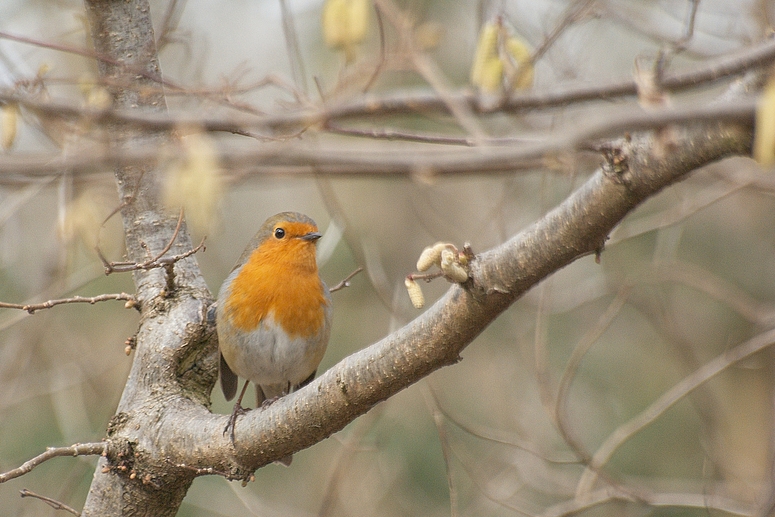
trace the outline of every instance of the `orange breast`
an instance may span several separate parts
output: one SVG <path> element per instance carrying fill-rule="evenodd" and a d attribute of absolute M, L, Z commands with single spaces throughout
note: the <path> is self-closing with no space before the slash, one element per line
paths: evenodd
<path fill-rule="evenodd" d="M 297 239 L 283 242 L 268 239 L 253 253 L 232 282 L 225 312 L 234 327 L 246 332 L 254 330 L 262 319 L 272 313 L 275 320 L 291 337 L 312 337 L 319 332 L 325 318 L 325 307 L 328 303 L 323 291 L 315 260 L 315 248 L 313 243 Z"/>

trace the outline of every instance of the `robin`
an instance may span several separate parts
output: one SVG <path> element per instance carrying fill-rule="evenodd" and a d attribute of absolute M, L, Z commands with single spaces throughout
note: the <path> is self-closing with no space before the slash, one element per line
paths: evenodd
<path fill-rule="evenodd" d="M 231 431 L 231 439 L 234 443 L 234 428 L 237 417 L 245 411 L 241 404 L 249 382 L 254 382 L 258 408 L 312 382 L 329 340 L 332 310 L 329 290 L 318 274 L 315 243 L 321 236 L 315 223 L 311 218 L 297 212 L 282 212 L 267 219 L 248 245 L 220 289 L 216 316 L 219 345 L 221 386 L 227 401 L 235 397 L 239 376 L 246 379 L 224 433 Z M 291 461 L 291 455 L 279 460 L 288 466 Z"/>

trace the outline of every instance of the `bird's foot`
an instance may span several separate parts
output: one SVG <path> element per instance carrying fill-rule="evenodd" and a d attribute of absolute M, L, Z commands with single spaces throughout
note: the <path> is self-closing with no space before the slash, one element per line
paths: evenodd
<path fill-rule="evenodd" d="M 223 431 L 223 436 L 230 432 L 230 438 L 232 445 L 234 445 L 235 439 L 235 426 L 237 417 L 246 413 L 246 409 L 241 406 L 239 402 L 234 405 L 232 413 L 226 426 Z"/>

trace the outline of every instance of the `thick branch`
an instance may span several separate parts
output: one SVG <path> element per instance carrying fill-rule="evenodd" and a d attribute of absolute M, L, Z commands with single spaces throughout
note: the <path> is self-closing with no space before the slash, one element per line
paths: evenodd
<path fill-rule="evenodd" d="M 343 360 L 307 387 L 263 409 L 250 412 L 236 422 L 236 449 L 222 433 L 226 416 L 211 414 L 204 408 L 181 398 L 162 415 L 160 435 L 168 437 L 167 459 L 175 464 L 227 473 L 232 477 L 244 477 L 257 468 L 290 453 L 312 445 L 341 429 L 359 415 L 435 370 L 458 361 L 460 352 L 496 317 L 539 281 L 576 259 L 601 250 L 609 233 L 625 215 L 643 201 L 701 166 L 731 155 L 748 153 L 752 139 L 750 127 L 719 124 L 698 124 L 686 130 L 677 130 L 669 153 L 665 153 L 656 137 L 648 133 L 620 142 L 622 155 L 616 170 L 601 169 L 566 201 L 539 221 L 498 248 L 479 255 L 472 265 L 472 280 L 463 287 L 455 285 L 434 306 L 408 325 L 377 343 Z"/>
<path fill-rule="evenodd" d="M 197 362 L 188 347 L 191 333 L 186 330 L 191 322 L 203 321 L 204 309 L 210 296 L 194 257 L 188 256 L 174 263 L 175 290 L 168 289 L 163 269 L 135 269 L 133 273 L 141 309 L 141 323 L 137 335 L 134 362 L 115 416 L 108 427 L 108 437 L 113 436 L 132 415 L 149 416 L 164 410 L 164 395 L 180 394 L 182 389 L 192 389 L 191 397 L 204 403 L 214 382 L 214 363 L 210 365 L 209 374 L 199 374 L 190 382 L 191 372 L 181 372 L 170 365 L 179 360 L 178 367 L 192 367 L 187 361 Z M 106 58 L 98 62 L 100 74 L 105 84 L 122 85 L 111 89 L 114 107 L 119 111 L 131 110 L 142 113 L 159 113 L 167 111 L 164 96 L 154 79 L 161 76 L 147 0 L 86 0 L 85 5 L 96 53 Z M 163 484 L 136 475 L 134 463 L 143 463 L 135 445 L 147 438 L 155 446 L 143 448 L 156 454 L 164 444 L 164 437 L 156 434 L 154 422 L 145 422 L 143 426 L 132 428 L 130 439 L 108 441 L 107 458 L 100 459 L 83 511 L 83 516 L 136 515 L 174 516 L 193 478 L 193 474 L 179 471 L 165 477 Z M 184 223 L 179 225 L 177 214 L 166 210 L 160 200 L 160 172 L 156 163 L 140 165 L 130 164 L 118 167 L 115 172 L 119 192 L 128 260 L 138 264 L 161 259 L 163 254 L 184 255 L 193 248 Z M 124 125 L 109 125 L 111 147 L 120 153 L 144 145 L 161 146 L 168 137 L 160 133 L 136 133 Z M 212 355 L 213 345 L 196 347 L 194 351 Z"/>
<path fill-rule="evenodd" d="M 83 515 L 174 515 L 195 475 L 219 473 L 243 479 L 259 467 L 322 440 L 377 404 L 437 369 L 458 362 L 460 352 L 502 312 L 536 283 L 579 257 L 601 250 L 609 232 L 639 203 L 703 165 L 734 154 L 748 154 L 751 145 L 750 106 L 734 119 L 744 123 L 707 122 L 670 130 L 670 141 L 646 134 L 619 143 L 616 168 L 603 168 L 557 209 L 497 249 L 479 255 L 472 265 L 472 279 L 462 287 L 455 285 L 434 306 L 404 328 L 339 363 L 307 387 L 262 410 L 252 411 L 236 422 L 236 448 L 222 432 L 227 416 L 210 414 L 208 407 L 216 370 L 212 325 L 205 316 L 210 298 L 193 256 L 175 263 L 176 290 L 165 290 L 164 273 L 155 269 L 134 271 L 142 314 L 133 366 L 117 411 L 108 428 L 107 457 L 100 460 Z M 164 97 L 147 78 L 160 76 L 147 2 L 139 0 L 86 0 L 96 52 L 110 58 L 99 65 L 107 84 L 137 85 L 113 90 L 117 112 L 134 109 L 142 116 L 164 112 Z M 155 161 L 141 165 L 127 163 L 116 170 L 129 260 L 140 264 L 162 253 L 175 233 L 176 217 L 167 213 L 159 201 L 159 174 Z M 117 122 L 111 135 L 118 154 L 165 143 L 159 133 L 139 136 Z M 184 226 L 168 253 L 179 254 L 193 248 Z M 127 71 L 141 66 L 150 72 L 127 77 Z M 508 149 L 488 153 L 490 159 L 501 160 Z M 131 66 L 116 66 L 131 56 Z M 417 161 L 402 163 L 402 167 L 417 167 Z"/>

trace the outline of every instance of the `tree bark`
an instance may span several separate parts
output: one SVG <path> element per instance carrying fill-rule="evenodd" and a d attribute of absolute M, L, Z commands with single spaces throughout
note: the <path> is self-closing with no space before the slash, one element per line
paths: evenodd
<path fill-rule="evenodd" d="M 174 515 L 194 477 L 192 471 L 165 467 L 160 453 L 164 448 L 163 437 L 157 435 L 159 421 L 175 399 L 196 400 L 200 409 L 209 404 L 209 394 L 215 381 L 214 343 L 199 340 L 202 326 L 206 308 L 212 300 L 193 256 L 174 264 L 175 290 L 168 292 L 164 269 L 140 270 L 133 272 L 141 316 L 132 368 L 115 415 L 108 426 L 108 455 L 99 461 L 83 512 L 84 516 L 136 515 Z M 95 50 L 106 59 L 98 61 L 100 76 L 113 96 L 113 109 L 145 112 L 167 112 L 148 1 L 144 0 L 86 0 L 85 4 Z M 126 242 L 127 258 L 140 263 L 159 254 L 175 235 L 177 216 L 164 208 L 160 200 L 160 171 L 156 168 L 127 166 L 115 170 Z M 116 148 L 130 148 L 134 145 L 163 142 L 167 137 L 161 133 L 140 133 L 115 124 L 108 127 L 110 145 Z M 176 254 L 192 249 L 190 238 L 183 224 L 169 253 Z M 160 459 L 163 470 L 143 469 L 140 476 L 135 465 L 143 464 L 148 454 Z M 180 369 L 201 366 L 201 376 Z"/>
<path fill-rule="evenodd" d="M 116 413 L 107 429 L 107 455 L 99 461 L 83 512 L 84 516 L 144 515 L 163 516 L 175 514 L 196 475 L 221 474 L 233 479 L 244 479 L 261 466 L 323 440 L 377 404 L 435 370 L 458 361 L 460 352 L 493 320 L 536 283 L 579 257 L 601 252 L 609 232 L 639 203 L 704 165 L 731 155 L 749 154 L 753 135 L 750 122 L 737 124 L 701 123 L 685 128 L 673 127 L 668 141 L 661 132 L 639 134 L 616 143 L 617 155 L 566 201 L 530 227 L 497 248 L 478 255 L 472 263 L 468 282 L 452 286 L 443 298 L 407 326 L 340 362 L 304 389 L 283 398 L 263 410 L 250 412 L 237 421 L 235 446 L 222 434 L 228 416 L 211 414 L 208 400 L 217 375 L 214 329 L 206 314 L 212 300 L 193 256 L 174 264 L 174 289 L 169 290 L 164 269 L 134 272 L 141 316 L 132 368 Z M 107 58 L 99 63 L 100 75 L 111 88 L 116 110 L 166 111 L 148 4 L 145 0 L 85 0 L 96 51 Z M 160 169 L 122 166 L 116 172 L 129 260 L 141 262 L 160 253 L 175 234 L 177 215 L 168 213 L 159 200 Z M 137 133 L 117 124 L 110 127 L 112 145 L 122 148 L 167 138 L 164 134 Z M 169 253 L 182 253 L 192 247 L 184 225 Z"/>

